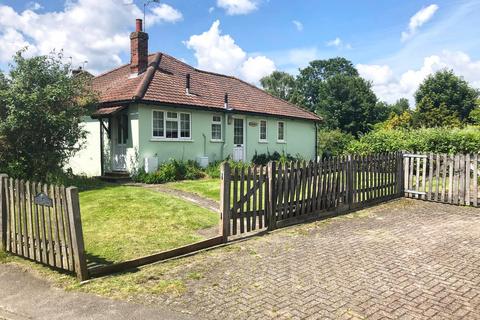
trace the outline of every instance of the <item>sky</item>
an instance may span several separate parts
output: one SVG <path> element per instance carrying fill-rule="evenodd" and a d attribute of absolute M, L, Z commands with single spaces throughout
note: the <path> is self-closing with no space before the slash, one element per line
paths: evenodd
<path fill-rule="evenodd" d="M 337 1 L 317 0 L 161 0 L 146 7 L 146 30 L 149 34 L 149 52 L 162 51 L 201 69 L 232 75 L 258 85 L 261 78 L 275 70 L 285 71 L 295 75 L 312 60 L 341 56 L 351 60 L 363 77 L 370 81 L 378 98 L 391 103 L 404 96 L 413 102 L 414 91 L 427 75 L 444 68 L 452 69 L 475 87 L 480 88 L 480 29 L 477 24 L 480 13 L 480 0 L 437 1 L 349 0 Z M 83 66 L 92 73 L 97 74 L 129 62 L 129 35 L 135 25 L 135 18 L 143 18 L 144 0 L 38 0 L 34 1 L 0 0 L 0 70 L 8 71 L 12 56 L 17 50 L 27 47 L 26 55 L 31 56 L 63 50 L 64 56 L 74 67 Z"/>

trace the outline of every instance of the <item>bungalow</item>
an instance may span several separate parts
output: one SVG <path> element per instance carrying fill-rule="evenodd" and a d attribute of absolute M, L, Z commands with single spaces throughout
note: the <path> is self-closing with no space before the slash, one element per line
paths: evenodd
<path fill-rule="evenodd" d="M 68 163 L 74 173 L 96 176 L 116 172 L 128 173 L 144 166 L 148 171 L 155 170 L 158 164 L 172 158 L 187 160 L 196 160 L 203 164 L 229 157 L 236 161 L 250 161 L 255 153 L 282 152 L 301 156 L 306 159 L 314 159 L 316 155 L 316 125 L 321 120 L 317 115 L 277 98 L 254 86 L 234 77 L 196 69 L 164 53 L 148 54 L 148 34 L 142 31 L 142 20 L 137 19 L 135 32 L 131 32 L 131 62 L 93 78 L 93 87 L 99 94 L 99 103 L 83 121 L 88 134 L 85 147 Z"/>

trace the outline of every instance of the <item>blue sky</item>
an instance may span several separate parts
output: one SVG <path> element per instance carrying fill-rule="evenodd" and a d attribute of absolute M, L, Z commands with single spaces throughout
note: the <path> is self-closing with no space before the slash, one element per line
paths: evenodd
<path fill-rule="evenodd" d="M 257 85 L 260 77 L 276 69 L 294 73 L 311 60 L 342 56 L 352 60 L 362 75 L 373 83 L 373 87 L 380 99 L 392 102 L 401 97 L 411 98 L 419 83 L 430 73 L 445 67 L 453 69 L 476 87 L 480 87 L 480 29 L 477 21 L 480 14 L 480 1 L 463 0 L 453 1 L 380 1 L 248 0 L 166 0 L 148 6 L 146 24 L 150 39 L 150 52 L 163 51 L 201 68 L 235 75 Z M 129 32 L 133 29 L 135 17 L 142 17 L 143 0 L 84 0 L 26 1 L 0 0 L 0 68 L 6 71 L 11 54 L 25 45 L 29 45 L 29 54 L 45 54 L 54 49 L 64 49 L 65 57 L 72 57 L 73 65 L 79 65 L 88 60 L 85 66 L 95 74 L 129 61 Z"/>

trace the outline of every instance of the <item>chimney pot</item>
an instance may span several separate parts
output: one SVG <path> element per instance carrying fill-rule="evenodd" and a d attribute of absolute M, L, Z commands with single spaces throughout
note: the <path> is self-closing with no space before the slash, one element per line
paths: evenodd
<path fill-rule="evenodd" d="M 142 28 L 143 30 L 142 25 L 142 19 L 136 19 L 136 32 L 140 32 L 143 31 Z"/>

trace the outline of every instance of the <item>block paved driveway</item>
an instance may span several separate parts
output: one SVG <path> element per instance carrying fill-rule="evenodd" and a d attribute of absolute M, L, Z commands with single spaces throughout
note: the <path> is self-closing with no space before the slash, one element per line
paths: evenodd
<path fill-rule="evenodd" d="M 201 318 L 214 319 L 381 319 L 480 319 L 480 209 L 452 206 L 405 199 L 395 201 L 350 215 L 275 231 L 269 235 L 238 243 L 231 246 L 183 259 L 183 263 L 162 276 L 185 280 L 187 292 L 176 296 L 161 295 L 140 298 L 144 302 L 166 305 L 171 309 L 188 313 Z"/>

